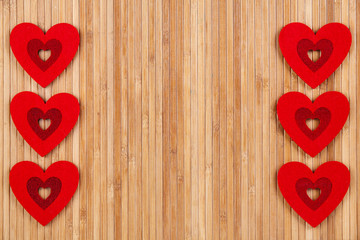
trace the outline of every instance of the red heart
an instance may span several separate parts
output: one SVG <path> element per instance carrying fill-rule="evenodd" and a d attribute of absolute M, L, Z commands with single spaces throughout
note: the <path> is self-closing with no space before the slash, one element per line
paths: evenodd
<path fill-rule="evenodd" d="M 332 186 L 332 184 L 330 180 L 326 178 L 322 178 L 318 179 L 314 184 L 310 179 L 306 178 L 300 178 L 296 183 L 295 187 L 298 195 L 306 205 L 310 208 L 315 211 L 317 209 L 324 203 L 329 196 L 331 192 Z M 307 190 L 311 188 L 312 189 L 320 189 L 321 193 L 318 199 L 314 200 L 310 199 L 310 198 L 307 194 Z"/>
<path fill-rule="evenodd" d="M 60 193 L 62 184 L 59 178 L 53 177 L 48 178 L 44 183 L 40 178 L 36 177 L 31 177 L 27 182 L 27 190 L 30 196 L 41 208 L 45 210 L 48 207 L 54 202 Z M 39 189 L 41 188 L 49 188 L 51 189 L 51 193 L 46 199 L 42 199 L 39 194 Z"/>
<path fill-rule="evenodd" d="M 338 68 L 349 52 L 352 40 L 351 32 L 345 25 L 338 23 L 330 23 L 325 25 L 315 34 L 309 27 L 302 23 L 290 23 L 281 30 L 279 37 L 279 44 L 283 55 L 290 66 L 310 87 L 315 88 L 325 80 Z M 321 55 L 317 62 L 311 61 L 307 54 L 308 50 L 321 50 Z"/>
<path fill-rule="evenodd" d="M 68 65 L 76 54 L 80 42 L 79 34 L 76 28 L 70 24 L 64 23 L 57 24 L 50 28 L 45 34 L 38 26 L 30 23 L 22 23 L 15 26 L 10 35 L 10 44 L 13 52 L 16 58 L 21 65 L 30 76 L 43 87 L 45 87 L 53 81 Z M 39 56 L 39 50 L 51 50 L 51 56 L 45 61 L 41 60 Z"/>
<path fill-rule="evenodd" d="M 31 92 L 21 92 L 12 99 L 10 106 L 10 111 L 14 124 L 22 136 L 39 155 L 44 156 L 50 152 L 54 148 L 68 135 L 78 119 L 80 109 L 78 100 L 73 95 L 66 93 L 57 94 L 49 99 L 45 104 L 41 97 Z M 39 119 L 51 119 L 51 125 L 46 130 L 42 130 L 39 125 Z"/>
<path fill-rule="evenodd" d="M 79 173 L 77 167 L 72 163 L 64 161 L 60 161 L 53 164 L 44 172 L 37 164 L 28 161 L 24 161 L 16 164 L 11 170 L 9 179 L 12 190 L 17 199 L 30 215 L 36 219 L 40 223 L 44 226 L 48 224 L 51 220 L 57 216 L 68 203 L 74 194 L 77 188 L 79 180 Z M 38 192 L 40 187 L 51 187 L 51 193 L 48 198 L 44 200 L 40 197 Z"/>
<path fill-rule="evenodd" d="M 277 107 L 277 112 L 279 120 L 285 130 L 294 141 L 308 154 L 313 157 L 317 155 L 321 151 L 333 140 L 343 127 L 347 119 L 350 108 L 347 98 L 341 93 L 333 91 L 329 91 L 321 95 L 312 103 L 310 99 L 303 94 L 298 92 L 290 92 L 285 94 L 278 100 Z M 319 126 L 312 132 L 306 125 L 306 119 L 313 119 L 316 118 L 320 120 Z"/>
<path fill-rule="evenodd" d="M 344 197 L 349 187 L 350 181 L 350 173 L 348 169 L 344 164 L 335 161 L 331 161 L 325 163 L 318 167 L 314 173 L 304 164 L 299 162 L 290 162 L 282 166 L 277 175 L 279 188 L 282 194 L 291 207 L 307 222 L 312 226 L 315 227 L 319 224 L 337 207 Z M 318 199 L 314 201 L 307 197 L 306 190 L 310 188 L 321 188 L 321 193 Z"/>

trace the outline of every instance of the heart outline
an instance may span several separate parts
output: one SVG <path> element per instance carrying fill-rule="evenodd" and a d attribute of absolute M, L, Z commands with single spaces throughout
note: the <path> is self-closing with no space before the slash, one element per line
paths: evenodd
<path fill-rule="evenodd" d="M 327 200 L 331 192 L 332 187 L 332 183 L 331 182 L 328 178 L 323 177 L 318 179 L 314 182 L 307 178 L 302 178 L 298 180 L 297 181 L 295 185 L 296 191 L 298 195 L 306 205 L 310 208 L 315 211 L 317 209 Z M 308 196 L 307 191 L 309 189 L 320 189 L 320 193 L 319 197 L 315 200 L 313 200 Z"/>
<path fill-rule="evenodd" d="M 28 42 L 27 46 L 27 50 L 30 57 L 33 62 L 44 72 L 53 64 L 54 64 L 59 57 L 61 53 L 62 49 L 62 45 L 61 42 L 56 39 L 51 39 L 44 43 L 41 40 L 37 39 L 33 39 Z M 39 53 L 40 49 L 45 51 L 50 50 L 51 54 L 49 58 L 45 61 L 44 61 L 40 58 Z"/>
<path fill-rule="evenodd" d="M 54 202 L 60 193 L 61 189 L 61 180 L 56 177 L 52 177 L 48 178 L 45 182 L 40 179 L 41 178 L 36 177 L 32 177 L 27 181 L 26 188 L 27 186 L 27 191 L 30 196 L 41 208 L 45 210 L 47 208 Z M 49 196 L 45 199 L 42 198 L 39 194 L 39 189 L 42 188 L 47 188 L 49 187 L 51 188 L 51 192 Z"/>
<path fill-rule="evenodd" d="M 46 140 L 59 126 L 61 122 L 62 118 L 62 114 L 61 113 L 58 109 L 54 108 L 50 109 L 45 113 L 40 109 L 35 107 L 30 109 L 27 114 L 27 120 L 29 124 L 32 129 L 42 140 Z M 39 125 L 39 120 L 41 119 L 45 120 L 50 119 L 51 121 L 50 126 L 46 129 L 45 130 L 41 129 Z"/>

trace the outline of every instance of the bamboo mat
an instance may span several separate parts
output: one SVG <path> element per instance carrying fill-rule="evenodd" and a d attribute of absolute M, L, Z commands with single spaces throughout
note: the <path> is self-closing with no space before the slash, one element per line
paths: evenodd
<path fill-rule="evenodd" d="M 360 53 L 356 48 L 360 41 L 360 2 L 352 0 L 128 0 L 1 0 L 0 8 L 0 239 L 279 239 L 360 239 L 359 163 L 360 129 L 359 93 Z M 294 73 L 283 58 L 278 43 L 278 36 L 282 27 L 293 21 L 303 22 L 315 30 L 329 22 L 341 22 L 351 29 L 353 41 L 349 55 L 332 76 L 317 88 L 313 90 Z M 330 160 L 342 161 L 351 171 L 351 182 L 349 190 L 341 204 L 322 224 L 314 228 L 304 222 L 287 204 L 279 191 L 276 180 L 277 170 L 288 161 L 301 161 L 314 170 L 321 164 Z M 312 99 L 329 90 L 339 91 L 346 95 L 351 105 L 349 118 L 342 131 L 327 148 L 314 158 L 307 156 L 285 133 L 276 117 L 276 102 L 285 92 L 296 91 L 304 93 Z M 59 160 L 72 161 L 80 170 L 80 183 L 74 197 L 63 211 L 45 227 L 37 223 L 17 201 L 9 186 L 9 171 L 15 163 L 29 159 L 44 168 Z M 48 155 L 42 158 L 26 143 L 16 129 L 10 117 L 9 106 L 12 97 L 20 91 L 32 91 L 47 99 L 59 92 L 71 93 L 79 99 L 81 110 L 79 120 L 70 135 Z M 23 22 L 31 22 L 46 30 L 57 23 L 66 22 L 74 25 L 80 32 L 80 47 L 73 61 L 59 77 L 44 90 L 20 66 L 10 49 L 9 35 L 14 26 Z"/>

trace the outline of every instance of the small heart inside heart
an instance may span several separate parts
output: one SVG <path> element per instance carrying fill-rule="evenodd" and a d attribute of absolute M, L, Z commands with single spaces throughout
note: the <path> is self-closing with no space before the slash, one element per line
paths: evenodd
<path fill-rule="evenodd" d="M 302 108 L 298 109 L 295 113 L 295 119 L 298 126 L 303 133 L 312 140 L 314 140 L 320 136 L 329 124 L 331 119 L 331 114 L 329 110 L 326 108 L 322 107 L 320 108 L 319 108 L 313 113 L 310 109 L 306 108 Z M 313 120 L 315 119 L 315 123 L 311 124 L 311 128 L 306 124 L 310 122 L 309 121 Z M 317 125 L 316 121 L 319 121 Z"/>
<path fill-rule="evenodd" d="M 38 191 L 39 196 L 43 199 L 45 200 L 49 197 L 51 192 L 51 188 L 46 188 L 40 187 Z"/>
<path fill-rule="evenodd" d="M 41 60 L 45 62 L 50 58 L 51 54 L 51 50 L 43 50 L 41 49 L 38 54 Z"/>
<path fill-rule="evenodd" d="M 302 178 L 298 180 L 297 181 L 295 186 L 296 190 L 296 191 L 301 200 L 311 209 L 315 211 L 316 210 L 326 201 L 330 194 L 332 189 L 332 185 L 331 181 L 327 178 L 322 178 L 318 179 L 314 184 L 310 179 L 306 178 Z M 318 198 L 316 194 L 314 197 L 315 200 L 311 199 L 308 194 L 308 189 L 319 189 L 320 192 L 318 196 Z"/>
<path fill-rule="evenodd" d="M 43 118 L 39 119 L 39 125 L 42 130 L 44 130 L 48 129 L 51 124 L 51 120 L 49 119 L 41 119 Z"/>
<path fill-rule="evenodd" d="M 49 110 L 44 114 L 42 110 L 38 108 L 33 108 L 28 111 L 27 118 L 29 124 L 32 129 L 37 135 L 40 139 L 45 140 L 58 128 L 62 120 L 62 116 L 61 112 L 57 109 L 53 108 Z M 46 129 L 46 124 L 40 122 L 40 120 L 44 120 L 49 121 L 51 122 L 49 126 Z M 41 125 L 42 127 L 39 126 Z"/>
<path fill-rule="evenodd" d="M 41 208 L 45 210 L 47 208 L 54 202 L 60 193 L 62 185 L 62 184 L 59 178 L 53 177 L 48 178 L 44 183 L 40 178 L 36 177 L 31 177 L 27 182 L 27 190 L 30 196 Z M 51 188 L 49 196 L 44 199 L 44 198 L 39 195 L 39 189 L 42 188 Z"/>
<path fill-rule="evenodd" d="M 311 119 L 306 119 L 306 124 L 308 128 L 312 131 L 316 130 L 318 127 L 320 123 L 320 119 L 315 118 L 313 119 L 309 118 Z"/>
<path fill-rule="evenodd" d="M 44 43 L 41 40 L 37 39 L 33 39 L 28 42 L 27 46 L 27 50 L 30 57 L 35 64 L 44 72 L 54 64 L 59 57 L 62 50 L 62 45 L 60 41 L 56 39 L 52 39 Z M 40 50 L 46 51 L 50 51 L 50 56 L 46 59 L 46 54 L 42 54 Z M 42 59 L 40 55 L 44 55 Z"/>
<path fill-rule="evenodd" d="M 310 199 L 314 201 L 320 196 L 321 192 L 322 191 L 318 188 L 312 189 L 314 188 L 310 188 L 308 189 L 307 190 L 307 194 Z"/>
<path fill-rule="evenodd" d="M 300 58 L 304 63 L 312 72 L 316 72 L 318 70 L 327 62 L 331 55 L 333 51 L 333 45 L 331 41 L 327 39 L 323 39 L 319 40 L 315 45 L 311 40 L 307 39 L 303 39 L 298 42 L 297 47 L 297 52 Z M 313 60 L 311 60 L 308 53 L 310 51 L 320 51 L 320 54 L 314 54 L 313 55 Z M 321 56 L 317 59 L 316 55 L 317 55 Z M 315 55 L 315 59 L 314 60 L 314 55 Z"/>
<path fill-rule="evenodd" d="M 318 61 L 321 56 L 321 51 L 319 50 L 309 50 L 307 53 L 310 60 L 311 58 L 314 63 Z"/>

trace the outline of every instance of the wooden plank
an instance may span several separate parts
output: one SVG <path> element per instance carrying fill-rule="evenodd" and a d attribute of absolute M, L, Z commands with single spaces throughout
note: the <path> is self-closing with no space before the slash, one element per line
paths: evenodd
<path fill-rule="evenodd" d="M 184 15 L 184 5 L 181 1 L 176 1 L 176 32 L 177 36 L 175 46 L 176 44 L 176 59 L 177 65 L 176 78 L 176 84 L 177 92 L 176 90 L 177 100 L 177 128 L 176 132 L 177 138 L 177 177 L 176 181 L 177 189 L 177 197 L 176 201 L 177 207 L 177 220 L 176 224 L 177 232 L 177 239 L 185 239 L 185 190 L 184 174 L 185 176 L 184 167 L 184 137 L 185 133 L 184 128 L 184 118 L 185 114 L 184 107 L 184 42 L 184 23 L 183 19 Z"/>
<path fill-rule="evenodd" d="M 19 232 L 17 231 L 18 225 L 17 219 L 21 219 L 21 214 L 19 204 L 16 200 L 15 196 L 12 194 L 10 197 L 10 213 L 14 213 L 10 215 L 10 229 L 13 229 L 10 232 L 10 239 L 15 239 L 19 237 Z M 17 163 L 18 155 L 18 143 L 19 135 L 14 124 L 11 124 L 10 133 L 11 135 L 9 139 L 11 145 L 9 157 L 10 163 L 10 167 L 13 167 Z M 10 85 L 9 89 L 11 98 L 12 98 L 16 95 L 18 91 L 17 76 L 17 62 L 13 54 L 10 60 Z M 17 25 L 16 16 L 16 2 L 9 6 L 10 22 L 9 20 L 10 29 L 12 29 Z"/>
<path fill-rule="evenodd" d="M 11 144 L 9 140 L 11 135 L 10 130 L 12 122 L 10 116 L 10 109 L 9 105 L 11 100 L 11 95 L 9 90 L 11 85 L 9 80 L 10 78 L 10 57 L 11 52 L 9 42 L 9 34 L 6 34 L 11 31 L 10 27 L 9 2 L 8 0 L 7 2 L 3 2 L 3 12 L 2 16 L 4 27 L 3 37 L 2 35 L 4 46 L 4 73 L 3 77 L 4 87 L 3 97 L 4 101 L 3 103 L 4 121 L 4 132 L 3 137 L 8 141 L 4 141 L 3 169 L 2 174 L 3 181 L 3 185 L 2 198 L 4 199 L 3 204 L 3 228 L 2 237 L 5 239 L 10 239 L 10 202 L 12 199 L 12 193 L 9 186 L 9 178 L 7 177 L 11 168 L 10 161 L 4 159 L 10 159 L 10 154 Z"/>
<path fill-rule="evenodd" d="M 141 97 L 142 91 L 142 68 L 141 64 L 135 64 L 135 119 L 136 117 L 135 125 L 136 129 L 135 142 L 136 147 L 135 148 L 136 153 L 135 154 L 136 159 L 135 166 L 136 176 L 135 180 L 136 196 L 135 206 L 136 210 L 136 224 L 135 228 L 136 235 L 136 239 L 141 239 L 142 231 L 141 216 L 142 212 L 141 203 L 141 171 L 142 165 L 141 154 L 142 144 L 141 146 L 142 124 L 142 120 L 141 111 L 142 101 Z M 136 48 L 134 59 L 135 63 L 141 63 L 142 58 L 141 54 L 143 53 L 140 50 L 142 46 L 142 38 L 141 33 L 142 29 L 141 14 L 142 14 L 140 10 L 136 10 L 142 8 L 142 4 L 141 0 L 135 0 L 135 14 L 134 18 L 135 26 L 135 50 Z"/>
<path fill-rule="evenodd" d="M 113 107 L 114 115 L 114 126 L 113 130 L 114 134 L 113 144 L 114 144 L 113 150 L 114 164 L 113 174 L 114 178 L 114 227 L 114 233 L 115 239 L 122 239 L 122 225 L 126 223 L 127 219 L 122 217 L 122 203 L 123 175 L 122 162 L 123 158 L 127 156 L 127 149 L 123 149 L 121 144 L 124 140 L 119 137 L 126 134 L 122 130 L 127 128 L 122 126 L 123 123 L 122 116 L 127 114 L 127 104 L 122 102 L 124 98 L 121 93 L 125 82 L 124 77 L 126 69 L 126 35 L 127 27 L 122 27 L 127 25 L 121 25 L 127 18 L 124 16 L 126 11 L 123 10 L 123 5 L 125 1 L 114 1 L 114 16 L 118 16 L 114 20 L 114 94 L 114 109 Z"/>
<path fill-rule="evenodd" d="M 170 70 L 169 75 L 170 80 L 169 87 L 169 139 L 170 143 L 169 148 L 169 160 L 170 164 L 169 175 L 170 187 L 169 185 L 170 197 L 170 217 L 169 221 L 170 229 L 170 239 L 177 239 L 177 223 L 178 219 L 177 204 L 177 73 L 178 69 L 177 62 L 177 48 L 176 44 L 177 38 L 180 35 L 177 30 L 177 0 L 170 0 L 169 13 L 170 23 L 169 29 L 170 59 L 169 66 Z"/>
<path fill-rule="evenodd" d="M 263 183 L 261 191 L 263 201 L 262 208 L 263 208 L 262 212 L 263 216 L 262 223 L 262 234 L 261 238 L 266 239 L 270 239 L 270 175 L 271 177 L 270 168 L 270 122 L 274 120 L 270 118 L 273 116 L 270 113 L 270 60 L 269 62 L 270 46 L 269 48 L 271 38 L 269 35 L 269 15 L 268 10 L 269 6 L 269 2 L 265 1 L 262 5 L 262 39 L 261 51 L 263 55 L 262 76 L 262 87 L 263 101 L 262 106 L 263 116 L 262 120 L 263 132 L 263 139 L 262 168 L 262 183 Z"/>
<path fill-rule="evenodd" d="M 92 6 L 93 8 L 93 29 L 92 33 L 94 34 L 93 39 L 93 50 L 92 52 L 94 56 L 93 61 L 94 66 L 93 77 L 93 107 L 94 109 L 93 114 L 94 118 L 93 127 L 94 140 L 93 147 L 94 148 L 93 153 L 94 168 L 93 179 L 93 188 L 94 194 L 93 213 L 95 217 L 93 229 L 94 239 L 100 239 L 102 228 L 101 230 L 102 224 L 101 199 L 102 194 L 98 194 L 101 190 L 101 176 L 102 172 L 101 163 L 104 161 L 101 157 L 101 144 L 102 142 L 98 140 L 101 139 L 101 125 L 102 113 L 101 98 L 102 84 L 106 83 L 105 78 L 101 78 L 101 63 L 105 60 L 102 56 L 100 47 L 101 41 L 100 37 L 103 35 L 100 32 L 102 27 L 100 24 L 101 20 L 100 15 L 100 1 L 94 1 Z"/>
<path fill-rule="evenodd" d="M 162 105 L 162 165 L 163 163 L 162 172 L 162 180 L 163 192 L 162 199 L 163 205 L 162 210 L 163 224 L 163 239 L 170 239 L 170 229 L 171 225 L 170 208 L 170 156 L 169 152 L 170 148 L 170 139 L 169 135 L 170 127 L 170 101 L 170 93 L 169 89 L 170 85 L 170 0 L 163 0 L 162 3 L 162 102 L 157 103 Z"/>
<path fill-rule="evenodd" d="M 128 56 L 127 61 L 128 65 L 127 92 L 127 104 L 128 108 L 127 119 L 128 124 L 127 129 L 128 136 L 127 140 L 128 148 L 128 160 L 127 164 L 128 172 L 128 187 L 127 194 L 128 208 L 127 212 L 128 224 L 128 238 L 131 239 L 136 239 L 137 231 L 134 231 L 136 227 L 136 192 L 136 167 L 137 163 L 136 154 L 136 133 L 137 131 L 135 111 L 136 107 L 135 102 L 135 43 L 135 24 L 134 20 L 135 12 L 135 1 L 127 1 L 128 7 L 127 12 L 128 16 L 126 24 L 127 24 L 128 32 L 127 42 Z M 133 231 L 129 231 L 131 229 Z"/>
<path fill-rule="evenodd" d="M 154 151 L 155 151 L 155 184 L 156 184 L 154 189 L 156 194 L 155 200 L 156 214 L 156 239 L 163 239 L 163 228 L 164 224 L 163 217 L 163 162 L 164 161 L 163 156 L 163 95 L 162 97 L 163 91 L 162 87 L 163 85 L 163 41 L 162 16 L 163 18 L 162 0 L 156 0 L 155 3 L 155 85 L 156 83 L 155 92 L 155 135 L 156 143 Z"/>
<path fill-rule="evenodd" d="M 73 222 L 72 229 L 68 229 L 72 232 L 72 239 L 76 240 L 80 239 L 80 194 L 79 185 L 78 189 L 75 193 L 72 199 L 72 207 L 73 219 L 72 217 Z M 79 49 L 72 62 L 73 72 L 72 71 L 73 83 L 73 94 L 79 101 L 80 91 L 80 80 L 79 82 L 80 76 L 80 51 Z M 80 152 L 80 128 L 79 124 L 81 116 L 80 114 L 78 121 L 73 130 L 73 162 L 77 167 L 82 176 L 82 172 L 80 169 L 80 164 L 79 160 Z M 73 15 L 73 24 L 79 31 L 80 23 L 79 14 L 73 14 L 78 13 L 79 7 L 79 3 L 74 1 L 73 7 L 73 11 L 69 14 Z M 80 107 L 82 104 L 81 100 Z M 82 183 L 79 183 L 80 186 Z"/>
<path fill-rule="evenodd" d="M 206 52 L 205 39 L 206 24 L 205 21 L 205 0 L 200 0 L 198 3 L 198 37 L 197 41 L 198 49 L 198 55 L 197 62 L 198 60 L 197 72 L 198 86 L 197 84 L 198 92 L 198 100 L 197 98 L 198 106 L 198 167 L 198 222 L 199 220 L 198 228 L 199 234 L 198 239 L 206 240 L 206 190 L 205 186 L 206 178 L 205 180 L 206 174 L 206 107 L 206 79 L 206 69 L 205 50 Z"/>
<path fill-rule="evenodd" d="M 275 175 L 277 171 L 276 158 L 277 160 L 276 146 L 277 122 L 273 120 L 278 118 L 275 111 L 276 107 L 275 99 L 277 99 L 276 92 L 276 88 L 277 78 L 275 69 L 276 67 L 276 60 L 277 52 L 275 47 L 270 48 L 270 49 L 270 80 L 270 139 L 270 177 L 269 181 L 270 187 L 270 239 L 277 239 L 277 222 L 278 224 L 277 215 L 277 183 Z M 276 38 L 273 36 L 277 36 L 276 24 L 276 2 L 271 0 L 269 5 L 270 9 L 269 23 L 270 31 L 270 46 L 277 46 L 277 37 Z"/>
<path fill-rule="evenodd" d="M 190 59 L 190 74 L 189 78 L 190 88 L 190 153 L 190 161 L 191 175 L 189 179 L 191 187 L 191 237 L 195 239 L 199 239 L 199 184 L 198 180 L 199 170 L 199 143 L 198 138 L 199 134 L 198 125 L 198 79 L 198 21 L 198 0 L 191 0 L 190 3 Z"/>
<path fill-rule="evenodd" d="M 349 87 L 348 93 L 350 105 L 351 112 L 349 116 L 349 131 L 348 148 L 349 154 L 348 165 L 350 172 L 352 181 L 350 183 L 349 191 L 347 200 L 349 201 L 347 210 L 349 216 L 347 225 L 348 233 L 347 237 L 350 239 L 355 239 L 358 237 L 356 229 L 356 213 L 358 212 L 352 210 L 356 209 L 356 180 L 353 179 L 357 179 L 356 158 L 353 156 L 356 156 L 356 126 L 357 128 L 356 120 L 357 112 L 356 89 L 357 85 L 356 76 L 356 65 L 357 61 L 356 56 L 357 50 L 358 52 L 356 41 L 357 43 L 357 34 L 352 34 L 352 41 L 353 43 L 349 52 L 349 73 L 348 77 Z M 353 32 L 356 28 L 356 1 L 350 0 L 348 12 L 349 12 L 349 21 L 348 28 Z"/>
<path fill-rule="evenodd" d="M 254 146 L 255 156 L 253 168 L 254 180 L 253 186 L 254 190 L 255 206 L 255 239 L 263 239 L 263 216 L 262 214 L 263 210 L 262 191 L 263 185 L 262 178 L 263 140 L 263 129 L 262 125 L 263 121 L 263 110 L 262 106 L 263 102 L 263 88 L 262 84 L 263 80 L 262 69 L 262 58 L 260 53 L 262 52 L 262 30 L 262 1 L 257 0 L 254 4 L 254 14 L 259 17 L 254 18 L 254 52 L 255 58 L 253 82 L 254 82 L 254 110 L 255 108 L 253 121 L 255 125 L 255 142 Z"/>
<path fill-rule="evenodd" d="M 241 150 L 239 146 L 241 146 L 241 61 L 242 61 L 240 52 L 241 50 L 240 38 L 242 33 L 240 28 L 241 24 L 241 1 L 235 0 L 234 3 L 234 27 L 233 31 L 234 37 L 234 41 L 233 45 L 234 51 L 233 55 L 234 57 L 234 97 L 233 95 L 234 101 L 234 150 L 233 154 L 234 168 L 234 211 L 234 239 L 240 239 L 241 233 L 241 179 Z"/>
<path fill-rule="evenodd" d="M 129 33 L 128 24 L 128 1 L 121 1 L 120 7 L 121 19 L 121 30 L 120 34 L 121 38 L 121 49 L 120 62 L 121 66 L 120 75 L 120 92 L 115 93 L 120 95 L 120 135 L 119 133 L 120 139 L 119 145 L 120 151 L 120 157 L 119 161 L 120 165 L 120 173 L 116 172 L 115 174 L 119 176 L 120 180 L 120 199 L 116 199 L 116 201 L 120 200 L 121 212 L 118 217 L 117 229 L 121 224 L 121 233 L 115 238 L 127 239 L 129 236 L 129 197 L 128 179 L 129 169 L 129 148 L 128 142 L 129 136 L 128 115 L 129 107 L 128 100 L 129 90 L 129 86 L 128 82 L 130 69 L 129 68 L 129 56 L 131 56 L 131 52 L 128 48 L 128 37 Z"/>
<path fill-rule="evenodd" d="M 142 57 L 141 61 L 142 71 L 141 79 L 142 83 L 141 102 L 142 105 L 141 110 L 142 127 L 141 136 L 141 155 L 142 167 L 141 169 L 142 173 L 141 178 L 142 184 L 141 182 L 142 192 L 141 196 L 142 204 L 142 220 L 141 224 L 142 228 L 142 239 L 150 239 L 150 211 L 149 198 L 150 194 L 149 183 L 149 165 L 150 167 L 149 159 L 150 161 L 149 154 L 149 27 L 148 29 L 149 23 L 149 1 L 142 1 L 142 17 L 141 21 L 142 29 L 142 40 L 141 44 L 142 44 L 141 52 Z"/>
<path fill-rule="evenodd" d="M 192 215 L 191 206 L 192 208 L 191 199 L 191 134 L 191 70 L 191 0 L 184 0 L 184 66 L 184 84 L 183 88 L 184 100 L 184 162 L 184 194 L 185 222 L 185 239 L 192 239 Z"/>
<path fill-rule="evenodd" d="M 150 129 L 149 136 L 149 179 L 150 183 L 149 188 L 151 189 L 150 194 L 150 239 L 156 239 L 156 197 L 155 186 L 156 182 L 155 171 L 155 161 L 156 157 L 155 152 L 156 141 L 155 132 L 156 125 L 155 118 L 155 107 L 156 103 L 155 98 L 155 94 L 156 86 L 155 81 L 156 77 L 155 72 L 155 13 L 155 1 L 150 1 L 149 4 L 149 131 Z"/>
<path fill-rule="evenodd" d="M 107 124 L 108 115 L 107 104 L 108 104 L 107 97 L 108 87 L 109 81 L 107 77 L 107 51 L 105 50 L 108 46 L 107 38 L 112 36 L 107 36 L 108 31 L 107 24 L 107 10 L 106 1 L 104 1 L 99 3 L 99 19 L 100 17 L 98 33 L 100 35 L 98 44 L 99 49 L 97 52 L 100 56 L 98 63 L 99 65 L 99 73 L 97 76 L 100 80 L 97 86 L 99 88 L 98 92 L 99 116 L 98 125 L 99 131 L 99 140 L 96 141 L 99 156 L 97 158 L 99 162 L 96 167 L 100 169 L 99 184 L 99 192 L 101 193 L 97 203 L 97 207 L 100 215 L 99 222 L 99 227 L 100 231 L 98 235 L 98 239 L 108 239 L 108 234 L 107 228 L 112 219 L 110 214 L 110 219 L 107 218 L 109 206 L 107 200 L 109 198 L 108 194 L 112 189 L 108 190 L 107 174 L 108 164 L 107 166 L 108 147 L 107 128 L 109 127 Z"/>
<path fill-rule="evenodd" d="M 276 123 L 277 124 L 276 137 L 276 170 L 277 172 L 285 162 L 285 157 L 284 142 L 286 141 L 285 137 L 285 133 L 278 119 Z M 282 79 L 282 81 L 277 81 L 276 86 L 276 99 L 279 99 L 284 93 L 284 88 L 285 83 L 284 72 L 285 61 L 283 57 L 279 54 L 277 54 L 276 59 L 276 66 L 274 70 L 276 73 L 276 79 Z M 277 201 L 277 239 L 284 239 L 284 229 L 285 225 L 284 220 L 285 222 L 284 215 L 284 199 L 281 194 L 279 189 L 277 186 L 277 193 L 276 197 Z M 276 5 L 276 25 L 277 29 L 279 29 L 286 24 L 284 20 L 284 3 L 283 1 Z M 278 33 L 276 36 L 277 41 L 276 46 L 277 51 L 280 51 L 279 46 L 278 37 Z"/>
<path fill-rule="evenodd" d="M 219 17 L 219 38 L 218 42 L 219 48 L 219 115 L 220 113 L 219 122 L 219 173 L 219 182 L 220 188 L 219 193 L 220 205 L 219 209 L 220 225 L 220 239 L 227 239 L 227 216 L 227 198 L 226 187 L 227 171 L 226 173 L 227 166 L 226 145 L 227 141 L 226 136 L 227 124 L 226 120 L 227 112 L 226 113 L 227 107 L 227 94 L 226 90 L 227 78 L 227 66 L 226 51 L 227 47 L 226 45 L 227 41 L 226 22 L 226 1 L 219 1 L 218 11 Z"/>
<path fill-rule="evenodd" d="M 360 18 L 356 18 L 356 25 L 355 29 L 356 33 L 354 35 L 353 31 L 352 34 L 353 38 L 355 36 L 356 40 L 351 44 L 356 44 L 356 48 L 360 43 Z M 359 130 L 358 126 L 360 126 L 360 111 L 356 111 L 356 150 L 360 144 L 360 138 Z M 354 181 L 359 182 L 360 176 L 360 164 L 357 164 L 356 169 L 356 174 L 357 174 L 356 178 L 352 178 L 353 180 Z M 359 69 L 360 65 L 360 51 L 356 51 L 356 68 Z M 360 102 L 360 96 L 359 92 L 360 88 L 358 86 L 356 89 L 356 105 L 359 106 Z M 356 234 L 358 238 L 360 236 L 359 225 L 360 227 L 359 221 L 356 221 Z M 356 15 L 358 16 L 360 13 L 360 4 L 356 4 Z M 356 199 L 360 198 L 360 192 L 356 187 L 356 193 L 352 193 L 354 194 Z M 360 204 L 358 200 L 357 201 L 357 203 L 355 207 L 357 209 L 356 214 L 357 215 L 359 214 L 359 210 Z M 356 151 L 356 155 L 352 157 L 357 160 L 360 154 L 360 151 Z M 356 75 L 357 80 L 359 76 L 359 71 L 357 71 Z"/>
<path fill-rule="evenodd" d="M 227 202 L 226 206 L 227 226 L 227 238 L 234 238 L 234 229 L 235 225 L 234 220 L 235 219 L 234 214 L 234 163 L 234 52 L 234 21 L 233 23 L 234 15 L 234 1 L 232 0 L 227 1 L 226 10 L 227 19 L 226 22 L 227 27 L 226 30 L 226 58 L 227 56 L 226 65 L 226 132 L 226 184 L 227 188 L 226 190 Z"/>
<path fill-rule="evenodd" d="M 177 181 L 176 179 L 177 187 L 177 198 L 176 202 L 177 206 L 177 239 L 185 239 L 185 202 L 184 161 L 184 144 L 185 140 L 184 137 L 185 133 L 184 124 L 185 113 L 184 108 L 184 53 L 184 42 L 185 38 L 184 29 L 184 23 L 183 19 L 184 15 L 184 6 L 183 2 L 176 1 L 176 9 L 177 14 L 176 15 L 177 25 L 176 54 L 177 70 L 176 74 L 177 88 L 177 133 Z"/>
<path fill-rule="evenodd" d="M 216 240 L 220 238 L 220 85 L 220 81 L 219 70 L 220 72 L 219 53 L 220 49 L 219 44 L 219 9 L 220 1 L 214 0 L 212 3 L 212 11 L 211 15 L 212 19 L 211 28 L 212 37 L 211 41 L 212 45 L 212 121 L 212 125 L 213 131 L 212 135 L 213 147 L 212 153 L 213 165 L 213 211 L 212 209 L 213 215 L 213 239 Z"/>
<path fill-rule="evenodd" d="M 248 119 L 248 99 L 247 92 L 248 86 L 247 82 L 248 70 L 248 64 L 247 60 L 248 58 L 247 39 L 248 35 L 247 16 L 247 1 L 241 1 L 241 20 L 240 33 L 241 31 L 240 46 L 241 46 L 240 53 L 241 59 L 245 59 L 241 63 L 241 73 L 240 77 L 241 81 L 241 107 L 240 105 L 241 113 L 241 200 L 241 225 L 242 229 L 241 234 L 241 239 L 249 239 L 249 205 L 248 190 L 249 192 L 248 181 L 249 183 L 248 174 L 249 159 L 248 152 Z"/>
<path fill-rule="evenodd" d="M 10 51 L 8 46 L 6 51 L 3 47 L 0 50 L 0 62 L 3 64 L 0 68 L 0 89 L 4 89 L 0 93 L 0 105 L 4 110 L 0 114 L 0 157 L 0 161 L 2 162 L 0 165 L 0 200 L 0 215 L 0 219 L 4 220 L 7 215 L 7 207 L 3 204 L 7 201 L 4 196 L 9 189 L 6 183 L 10 183 L 2 176 L 6 176 L 6 172 L 9 170 L 4 168 L 6 167 L 4 156 L 5 158 L 6 145 L 4 137 L 6 133 L 6 128 L 5 123 L 9 123 L 8 115 L 5 115 L 5 111 L 9 112 L 9 107 L 5 106 L 5 104 L 8 104 L 9 99 L 5 99 L 6 93 L 9 89 L 5 88 L 6 84 L 4 79 L 6 70 L 4 64 L 5 58 L 6 60 L 5 52 Z M 6 35 L 4 29 L 7 27 L 1 24 L 0 29 L 0 45 L 5 47 L 4 43 L 7 42 L 5 37 L 2 35 Z M 2 221 L 0 224 L 0 237 L 5 239 L 5 234 L 10 231 L 3 228 L 8 224 Z M 28 225 L 29 218 L 25 213 L 24 230 L 25 231 L 29 232 Z M 4 1 L 0 5 L 0 18 L 4 20 Z"/>

